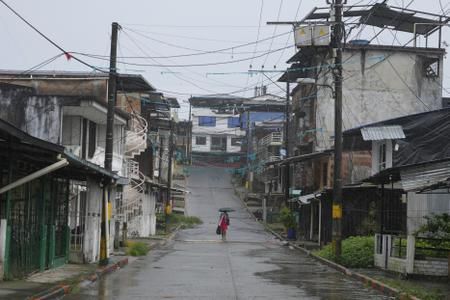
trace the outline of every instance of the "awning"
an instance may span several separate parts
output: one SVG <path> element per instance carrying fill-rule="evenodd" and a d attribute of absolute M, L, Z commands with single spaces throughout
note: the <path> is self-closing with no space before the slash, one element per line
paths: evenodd
<path fill-rule="evenodd" d="M 322 157 L 331 156 L 333 152 L 332 150 L 326 150 L 328 151 L 315 152 L 287 158 L 283 160 L 275 161 L 266 163 L 266 166 L 275 165 L 286 165 L 292 163 L 300 162 L 314 159 Z"/>
<path fill-rule="evenodd" d="M 310 204 L 311 200 L 314 199 L 319 198 L 321 195 L 321 193 L 312 193 L 310 194 L 309 194 L 290 199 L 289 202 L 298 202 L 299 205 L 305 205 Z"/>
<path fill-rule="evenodd" d="M 364 141 L 384 140 L 403 139 L 406 137 L 403 131 L 402 126 L 398 125 L 395 125 L 391 126 L 385 126 L 367 127 L 361 128 L 361 134 Z"/>
<path fill-rule="evenodd" d="M 433 163 L 411 167 L 406 169 L 400 170 L 400 174 L 402 186 L 405 191 L 416 191 L 424 189 L 431 186 L 436 186 L 449 180 L 450 176 L 450 159 L 448 161 Z"/>

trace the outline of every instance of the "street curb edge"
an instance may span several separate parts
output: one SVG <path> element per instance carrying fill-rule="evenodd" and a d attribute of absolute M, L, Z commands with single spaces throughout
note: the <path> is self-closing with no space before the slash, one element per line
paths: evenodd
<path fill-rule="evenodd" d="M 75 284 L 69 285 L 58 285 L 49 289 L 27 298 L 29 300 L 43 300 L 54 299 L 61 296 L 69 294 L 73 289 L 79 286 L 84 286 L 93 283 L 105 275 L 120 269 L 128 264 L 128 257 L 120 260 L 116 263 L 101 269 L 89 275 L 83 280 Z"/>

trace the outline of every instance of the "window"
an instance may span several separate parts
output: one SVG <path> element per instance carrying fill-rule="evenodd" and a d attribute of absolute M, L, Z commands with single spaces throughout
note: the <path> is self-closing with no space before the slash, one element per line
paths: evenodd
<path fill-rule="evenodd" d="M 196 136 L 196 145 L 206 145 L 206 137 L 198 136 Z"/>
<path fill-rule="evenodd" d="M 439 58 L 431 57 L 424 57 L 423 60 L 423 71 L 425 76 L 429 78 L 435 78 L 439 77 L 440 70 L 439 69 L 440 67 L 439 62 Z"/>
<path fill-rule="evenodd" d="M 97 141 L 96 135 L 97 131 L 97 127 L 95 122 L 89 121 L 89 129 L 88 148 L 88 156 L 89 158 L 93 158 L 96 149 Z"/>
<path fill-rule="evenodd" d="M 198 118 L 199 124 L 199 126 L 211 127 L 215 127 L 216 125 L 216 117 L 204 116 L 199 116 Z"/>
<path fill-rule="evenodd" d="M 238 117 L 229 117 L 228 120 L 228 128 L 233 128 L 240 127 L 240 118 Z"/>
<path fill-rule="evenodd" d="M 243 139 L 239 138 L 231 138 L 231 146 L 240 146 L 241 144 L 241 140 Z"/>
<path fill-rule="evenodd" d="M 211 144 L 216 146 L 221 145 L 221 138 L 219 137 L 212 137 L 212 139 Z"/>
<path fill-rule="evenodd" d="M 227 139 L 226 137 L 222 137 L 218 136 L 219 137 L 211 137 L 211 150 L 214 151 L 226 151 Z"/>
<path fill-rule="evenodd" d="M 328 163 L 326 162 L 322 164 L 322 184 L 323 186 L 327 186 L 328 184 Z"/>
<path fill-rule="evenodd" d="M 379 171 L 386 169 L 386 143 L 383 143 L 379 145 Z"/>

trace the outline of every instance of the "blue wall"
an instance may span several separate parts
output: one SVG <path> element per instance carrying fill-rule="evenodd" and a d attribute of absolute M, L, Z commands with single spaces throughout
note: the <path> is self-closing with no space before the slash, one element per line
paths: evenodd
<path fill-rule="evenodd" d="M 250 112 L 250 123 L 253 124 L 254 122 L 269 121 L 284 121 L 284 112 Z M 247 113 L 243 113 L 242 115 L 241 113 L 241 126 L 243 129 L 247 129 Z"/>

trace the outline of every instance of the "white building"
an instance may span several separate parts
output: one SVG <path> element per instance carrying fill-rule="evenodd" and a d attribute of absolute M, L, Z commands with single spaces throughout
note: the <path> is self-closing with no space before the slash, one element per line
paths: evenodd
<path fill-rule="evenodd" d="M 223 154 L 236 153 L 241 151 L 242 138 L 246 132 L 240 129 L 240 118 L 237 109 L 245 99 L 226 95 L 211 95 L 213 96 L 194 97 L 190 98 L 192 127 L 192 152 L 211 153 Z"/>

